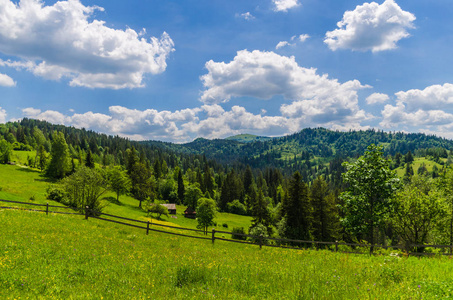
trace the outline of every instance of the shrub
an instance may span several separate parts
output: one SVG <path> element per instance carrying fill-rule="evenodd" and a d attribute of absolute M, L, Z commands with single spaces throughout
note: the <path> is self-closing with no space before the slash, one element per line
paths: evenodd
<path fill-rule="evenodd" d="M 228 224 L 227 223 L 223 223 L 222 225 L 224 228 L 228 228 Z"/>
<path fill-rule="evenodd" d="M 246 237 L 238 234 L 246 234 L 244 228 L 245 227 L 233 227 L 232 232 L 232 239 L 242 240 L 246 240 Z"/>
<path fill-rule="evenodd" d="M 64 190 L 61 186 L 53 185 L 49 185 L 46 191 L 46 198 L 50 200 L 52 200 L 63 203 L 66 203 L 66 194 Z"/>
<path fill-rule="evenodd" d="M 266 239 L 268 236 L 268 232 L 267 228 L 263 224 L 259 223 L 255 226 L 250 228 L 248 233 L 254 237 L 249 237 L 248 239 L 254 243 L 258 243 L 260 242 L 260 238 L 258 237 L 262 236 L 263 238 L 262 240 L 263 244 L 267 244 L 267 240 Z"/>
<path fill-rule="evenodd" d="M 238 200 L 234 200 L 234 201 L 227 204 L 228 213 L 229 212 L 235 214 L 241 215 L 245 215 L 247 214 L 247 210 L 244 204 L 243 204 Z"/>

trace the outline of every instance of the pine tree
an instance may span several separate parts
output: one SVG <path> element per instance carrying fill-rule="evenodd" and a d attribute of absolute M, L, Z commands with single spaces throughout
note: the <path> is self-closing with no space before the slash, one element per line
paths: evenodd
<path fill-rule="evenodd" d="M 184 199 L 185 189 L 182 172 L 180 168 L 178 174 L 177 178 L 177 182 L 178 186 L 177 191 L 179 203 L 184 203 Z"/>
<path fill-rule="evenodd" d="M 292 239 L 311 240 L 311 235 L 312 220 L 311 215 L 311 207 L 308 195 L 308 189 L 306 184 L 302 181 L 302 177 L 299 172 L 295 172 L 290 182 L 288 191 L 285 195 L 282 207 L 282 213 L 284 217 L 284 222 L 282 230 L 284 237 Z"/>
<path fill-rule="evenodd" d="M 254 204 L 252 210 L 252 214 L 253 218 L 252 220 L 252 224 L 249 229 L 249 230 L 255 227 L 260 224 L 266 227 L 267 230 L 269 235 L 273 234 L 272 233 L 272 218 L 267 206 L 266 201 L 265 203 L 263 192 L 259 191 L 257 199 Z"/>
<path fill-rule="evenodd" d="M 85 162 L 85 166 L 92 169 L 96 166 L 95 165 L 93 155 L 91 151 L 92 150 L 88 150 L 88 151 Z"/>
<path fill-rule="evenodd" d="M 339 224 L 338 213 L 335 204 L 335 198 L 330 192 L 326 181 L 320 176 L 313 182 L 313 183 L 310 189 L 310 198 L 313 209 L 313 220 L 312 224 L 314 241 L 334 241 L 339 230 Z"/>

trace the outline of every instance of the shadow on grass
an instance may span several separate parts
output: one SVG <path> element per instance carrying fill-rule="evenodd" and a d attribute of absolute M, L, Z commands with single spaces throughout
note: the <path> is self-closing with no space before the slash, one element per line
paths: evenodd
<path fill-rule="evenodd" d="M 103 197 L 102 200 L 105 200 L 113 204 L 121 206 L 124 206 L 124 204 L 119 201 L 114 197 L 112 196 L 108 196 L 110 197 Z"/>

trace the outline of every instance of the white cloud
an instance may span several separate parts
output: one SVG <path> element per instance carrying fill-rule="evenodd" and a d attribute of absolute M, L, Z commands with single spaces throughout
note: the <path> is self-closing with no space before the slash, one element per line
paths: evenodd
<path fill-rule="evenodd" d="M 365 51 L 370 50 L 374 52 L 392 49 L 396 48 L 398 41 L 409 36 L 407 29 L 414 28 L 413 22 L 416 18 L 412 13 L 402 10 L 394 0 L 387 0 L 381 5 L 375 2 L 369 3 L 365 3 L 356 7 L 354 11 L 345 11 L 342 21 L 337 23 L 338 29 L 327 32 L 324 42 L 328 45 L 331 50 L 346 49 Z"/>
<path fill-rule="evenodd" d="M 7 115 L 6 110 L 2 109 L 2 107 L 0 107 L 0 123 L 5 123 L 6 121 L 6 117 Z"/>
<path fill-rule="evenodd" d="M 356 80 L 340 83 L 335 79 L 329 79 L 327 74 L 321 75 L 316 74 L 316 69 L 308 69 L 299 66 L 293 57 L 281 56 L 273 52 L 250 51 L 244 50 L 238 52 L 234 60 L 228 63 L 210 61 L 205 64 L 209 74 L 200 77 L 206 89 L 201 95 L 200 100 L 207 104 L 214 104 L 228 101 L 233 97 L 242 97 L 246 96 L 264 99 L 269 99 L 277 95 L 281 95 L 288 99 L 296 101 L 291 104 L 282 106 L 281 111 L 283 116 L 290 118 L 298 118 L 302 121 L 312 124 L 326 124 L 333 121 L 348 121 L 348 118 L 357 116 L 363 120 L 370 118 L 359 108 L 357 91 L 366 87 Z"/>
<path fill-rule="evenodd" d="M 11 87 L 16 86 L 16 82 L 9 76 L 5 74 L 0 73 L 0 86 L 9 87 Z"/>
<path fill-rule="evenodd" d="M 255 19 L 255 17 L 249 12 L 245 12 L 247 13 L 237 14 L 236 13 L 236 17 L 239 17 L 244 19 L 248 21 Z"/>
<path fill-rule="evenodd" d="M 374 93 L 372 94 L 366 98 L 366 100 L 367 104 L 371 105 L 372 104 L 384 103 L 388 101 L 389 100 L 389 96 L 386 94 L 378 93 Z"/>
<path fill-rule="evenodd" d="M 298 38 L 299 40 L 299 41 L 303 43 L 304 42 L 311 37 L 309 36 L 311 35 L 305 34 L 301 34 L 301 36 L 300 34 Z"/>
<path fill-rule="evenodd" d="M 401 91 L 395 94 L 397 96 L 396 105 L 386 105 L 382 112 L 382 120 L 380 125 L 386 128 L 405 128 L 409 126 L 420 128 L 421 131 L 437 132 L 441 135 L 445 136 L 445 130 L 449 128 L 453 129 L 453 84 L 445 83 L 447 84 L 429 86 L 423 90 L 415 89 L 407 91 Z"/>
<path fill-rule="evenodd" d="M 283 11 L 285 12 L 300 5 L 298 1 L 299 0 L 272 0 L 275 7 L 274 6 L 274 11 L 278 11 L 276 12 Z"/>
<path fill-rule="evenodd" d="M 279 49 L 286 46 L 291 45 L 289 42 L 285 41 L 281 41 L 276 45 L 276 49 Z"/>
<path fill-rule="evenodd" d="M 21 62 L 9 62 L 9 66 L 19 68 L 25 68 L 38 76 L 52 80 L 58 80 L 62 78 L 69 78 L 71 86 L 82 86 L 92 88 L 109 88 L 113 89 L 142 87 L 144 74 L 161 74 L 166 68 L 166 60 L 170 52 L 174 50 L 174 43 L 165 31 L 160 38 L 152 37 L 148 40 L 142 37 L 146 31 L 137 32 L 132 29 L 119 30 L 107 27 L 104 21 L 93 19 L 95 11 L 104 11 L 99 7 L 91 7 L 85 6 L 78 0 L 60 1 L 51 6 L 45 6 L 40 0 L 22 0 L 17 4 L 8 0 L 0 0 L 0 52 L 20 58 Z"/>

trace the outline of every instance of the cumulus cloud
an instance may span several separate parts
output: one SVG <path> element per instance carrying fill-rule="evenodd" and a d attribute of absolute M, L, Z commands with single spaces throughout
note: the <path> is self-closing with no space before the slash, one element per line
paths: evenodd
<path fill-rule="evenodd" d="M 300 34 L 298 38 L 299 40 L 299 41 L 303 43 L 304 42 L 311 37 L 309 36 L 311 35 L 305 34 L 301 34 L 301 36 Z"/>
<path fill-rule="evenodd" d="M 6 122 L 6 118 L 7 114 L 6 115 L 6 110 L 4 110 L 1 106 L 0 108 L 0 123 L 4 123 Z"/>
<path fill-rule="evenodd" d="M 236 17 L 239 17 L 244 19 L 248 21 L 255 19 L 255 17 L 249 12 L 245 12 L 247 13 L 237 14 L 236 13 Z"/>
<path fill-rule="evenodd" d="M 281 111 L 284 116 L 291 118 L 300 117 L 303 121 L 324 124 L 333 121 L 345 121 L 352 116 L 357 116 L 364 119 L 370 118 L 359 108 L 357 91 L 366 87 L 356 80 L 340 83 L 335 79 L 330 79 L 327 74 L 317 75 L 316 70 L 300 67 L 293 57 L 285 57 L 272 52 L 252 51 L 243 50 L 238 52 L 234 60 L 228 63 L 210 61 L 205 64 L 209 74 L 200 77 L 206 89 L 202 93 L 200 100 L 207 104 L 214 104 L 228 101 L 233 97 L 240 97 L 247 96 L 262 99 L 269 99 L 277 95 L 282 95 L 285 99 L 296 100 L 291 104 L 282 106 Z"/>
<path fill-rule="evenodd" d="M 119 30 L 107 27 L 104 21 L 93 19 L 95 11 L 103 11 L 103 8 L 85 6 L 78 0 L 60 1 L 51 6 L 45 6 L 41 0 L 22 0 L 17 4 L 9 0 L 0 0 L 0 52 L 20 58 L 19 62 L 8 62 L 9 67 L 24 68 L 32 72 L 37 76 L 52 80 L 58 80 L 62 78 L 69 78 L 71 86 L 82 86 L 92 88 L 109 88 L 114 89 L 142 87 L 144 74 L 158 74 L 165 71 L 167 57 L 174 49 L 174 43 L 168 34 L 164 32 L 160 38 L 152 37 L 148 40 L 143 37 L 146 31 L 138 33 L 132 29 Z"/>
<path fill-rule="evenodd" d="M 398 41 L 409 36 L 407 29 L 414 28 L 413 22 L 416 18 L 412 13 L 402 10 L 394 0 L 387 0 L 381 5 L 375 2 L 365 3 L 356 7 L 354 11 L 349 11 L 345 12 L 342 20 L 337 23 L 338 29 L 327 32 L 324 42 L 334 51 L 338 49 L 348 49 L 362 51 L 370 50 L 375 52 L 397 48 Z"/>
<path fill-rule="evenodd" d="M 453 84 L 447 83 L 443 85 L 435 85 L 427 87 L 424 90 L 414 89 L 407 91 L 401 91 L 395 94 L 397 98 L 396 105 L 386 105 L 382 112 L 382 121 L 380 125 L 386 128 L 395 128 L 411 126 L 426 126 L 422 131 L 438 132 L 440 134 L 448 128 L 453 128 Z"/>
<path fill-rule="evenodd" d="M 274 11 L 278 11 L 277 12 L 281 11 L 285 12 L 300 5 L 298 1 L 299 0 L 272 0 L 274 5 Z"/>
<path fill-rule="evenodd" d="M 367 104 L 371 105 L 372 104 L 384 103 L 388 101 L 389 100 L 389 96 L 386 94 L 378 93 L 374 93 L 372 94 L 366 98 L 366 100 Z"/>
<path fill-rule="evenodd" d="M 290 45 L 290 43 L 286 41 L 281 41 L 276 45 L 276 49 L 279 49 L 286 46 Z"/>
<path fill-rule="evenodd" d="M 9 87 L 11 87 L 16 86 L 16 82 L 9 76 L 5 74 L 0 73 L 0 86 Z"/>

